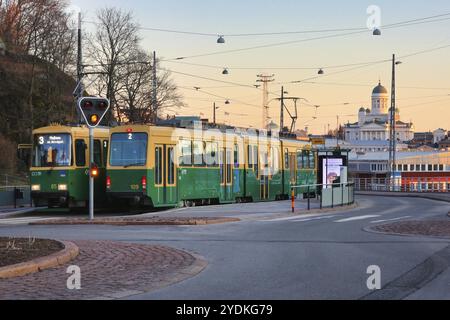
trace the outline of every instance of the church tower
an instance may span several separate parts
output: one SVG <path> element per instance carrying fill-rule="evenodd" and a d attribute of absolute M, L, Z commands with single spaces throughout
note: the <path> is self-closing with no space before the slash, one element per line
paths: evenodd
<path fill-rule="evenodd" d="M 383 86 L 382 87 L 381 82 L 379 82 L 378 86 L 374 88 L 374 89 L 372 93 L 372 114 L 375 115 L 384 115 L 388 113 L 388 99 L 389 101 L 388 93 L 387 89 Z"/>

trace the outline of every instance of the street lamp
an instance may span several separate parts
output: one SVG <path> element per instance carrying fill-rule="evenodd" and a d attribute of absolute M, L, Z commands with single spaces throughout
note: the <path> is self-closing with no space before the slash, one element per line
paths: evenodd
<path fill-rule="evenodd" d="M 323 75 L 324 74 L 324 70 L 321 68 L 318 72 L 319 75 Z"/>
<path fill-rule="evenodd" d="M 220 109 L 220 107 L 216 106 L 216 104 L 214 101 L 213 106 L 213 124 L 216 125 L 216 110 Z M 232 103 L 228 100 L 226 100 L 225 103 L 227 105 L 228 105 Z"/>
<path fill-rule="evenodd" d="M 381 30 L 377 28 L 375 28 L 373 32 L 373 35 L 376 36 L 381 36 Z"/>
<path fill-rule="evenodd" d="M 225 67 L 222 73 L 224 75 L 228 75 L 229 73 L 228 69 L 226 68 Z"/>
<path fill-rule="evenodd" d="M 392 179 L 391 184 L 392 184 L 394 173 L 396 170 L 396 145 L 397 141 L 396 132 L 396 66 L 401 64 L 401 61 L 396 61 L 395 53 L 393 54 L 392 61 L 392 81 L 391 98 L 390 121 L 390 137 L 389 160 L 389 167 L 390 179 Z"/>
<path fill-rule="evenodd" d="M 218 40 L 217 41 L 218 44 L 224 44 L 225 42 L 224 36 L 219 36 Z"/>

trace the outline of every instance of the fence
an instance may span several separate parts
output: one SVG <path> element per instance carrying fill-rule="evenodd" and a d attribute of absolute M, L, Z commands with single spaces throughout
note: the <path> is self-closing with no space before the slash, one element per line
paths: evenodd
<path fill-rule="evenodd" d="M 334 208 L 334 207 L 350 205 L 354 204 L 355 195 L 355 191 L 354 182 L 349 182 L 345 183 L 323 184 L 291 186 L 292 212 L 295 212 L 295 202 L 296 198 L 295 195 L 299 189 L 304 191 L 306 189 L 307 201 L 307 210 L 311 210 L 311 199 L 310 194 L 315 193 L 318 198 L 319 205 L 320 209 L 325 208 Z"/>
<path fill-rule="evenodd" d="M 22 174 L 23 175 L 14 175 L 2 173 L 0 173 L 0 187 L 19 186 L 23 186 L 28 184 L 30 179 L 26 176 Z"/>
<path fill-rule="evenodd" d="M 386 178 L 359 178 L 353 179 L 356 191 L 372 191 L 395 192 L 411 192 L 444 193 L 450 193 L 450 177 L 411 178 L 405 177 L 403 178 L 392 179 Z"/>
<path fill-rule="evenodd" d="M 31 192 L 29 186 L 8 186 L 6 187 L 0 187 L 0 206 L 11 206 L 18 207 L 22 206 L 31 205 Z"/>

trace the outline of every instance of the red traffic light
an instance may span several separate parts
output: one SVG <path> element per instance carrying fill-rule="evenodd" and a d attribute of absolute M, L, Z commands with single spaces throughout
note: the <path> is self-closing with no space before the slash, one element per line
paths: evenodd
<path fill-rule="evenodd" d="M 93 105 L 92 101 L 88 100 L 86 101 L 84 101 L 83 106 L 83 108 L 92 108 L 93 106 Z"/>
<path fill-rule="evenodd" d="M 97 106 L 100 110 L 104 110 L 108 108 L 108 103 L 105 101 L 100 101 Z"/>

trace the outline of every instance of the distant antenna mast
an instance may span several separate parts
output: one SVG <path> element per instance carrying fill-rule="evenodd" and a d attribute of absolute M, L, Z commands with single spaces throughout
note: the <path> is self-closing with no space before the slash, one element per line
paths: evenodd
<path fill-rule="evenodd" d="M 269 96 L 268 85 L 269 83 L 274 81 L 273 77 L 275 76 L 273 75 L 263 75 L 261 74 L 256 76 L 260 79 L 256 81 L 259 82 L 263 83 L 263 98 L 262 119 L 262 129 L 266 129 L 268 128 L 269 120 Z"/>

